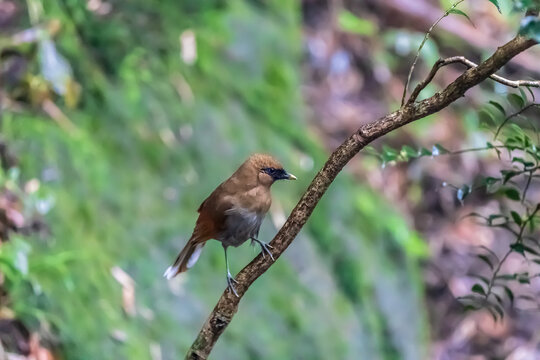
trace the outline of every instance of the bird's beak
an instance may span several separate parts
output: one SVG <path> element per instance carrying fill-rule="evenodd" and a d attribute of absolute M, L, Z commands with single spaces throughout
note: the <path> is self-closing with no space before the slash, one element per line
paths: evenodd
<path fill-rule="evenodd" d="M 297 180 L 297 177 L 296 176 L 292 174 L 288 174 L 288 178 L 286 179 L 291 180 Z"/>

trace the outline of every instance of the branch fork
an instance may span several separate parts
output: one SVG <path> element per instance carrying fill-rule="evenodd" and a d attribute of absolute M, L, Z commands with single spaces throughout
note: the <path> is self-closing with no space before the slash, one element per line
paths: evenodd
<path fill-rule="evenodd" d="M 479 65 L 469 60 L 463 56 L 455 56 L 444 59 L 439 59 L 433 66 L 430 72 L 426 78 L 416 86 L 407 102 L 408 105 L 416 101 L 421 91 L 432 81 L 439 69 L 450 64 L 459 63 L 463 64 L 469 68 L 475 68 Z M 506 86 L 514 88 L 525 87 L 533 87 L 537 88 L 540 87 L 540 81 L 524 80 L 511 80 L 495 74 L 491 74 L 489 78 Z"/>

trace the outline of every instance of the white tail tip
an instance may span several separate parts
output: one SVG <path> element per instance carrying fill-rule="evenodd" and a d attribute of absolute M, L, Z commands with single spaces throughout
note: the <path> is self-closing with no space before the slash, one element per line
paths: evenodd
<path fill-rule="evenodd" d="M 173 278 L 176 274 L 178 270 L 178 266 L 169 266 L 163 275 L 167 280 L 169 280 Z"/>
<path fill-rule="evenodd" d="M 197 261 L 201 253 L 204 244 L 198 244 L 189 259 L 186 265 L 186 266 L 188 269 L 192 267 Z"/>

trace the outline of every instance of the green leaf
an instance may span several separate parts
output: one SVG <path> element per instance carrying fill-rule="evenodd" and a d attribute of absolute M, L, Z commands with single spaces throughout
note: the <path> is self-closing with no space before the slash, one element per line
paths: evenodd
<path fill-rule="evenodd" d="M 501 275 L 497 275 L 496 278 L 498 280 L 508 281 L 509 280 L 515 280 L 517 278 L 517 274 L 503 274 Z"/>
<path fill-rule="evenodd" d="M 489 104 L 493 106 L 502 113 L 503 116 L 506 116 L 506 112 L 503 106 L 497 102 L 493 101 L 489 101 Z"/>
<path fill-rule="evenodd" d="M 540 20 L 535 16 L 526 16 L 521 22 L 519 32 L 520 35 L 533 39 L 540 42 Z"/>
<path fill-rule="evenodd" d="M 492 306 L 495 311 L 496 311 L 502 321 L 503 317 L 504 319 L 504 312 L 501 306 L 500 306 L 496 304 L 495 304 Z"/>
<path fill-rule="evenodd" d="M 433 155 L 431 151 L 423 147 L 419 150 L 420 156 L 431 156 Z"/>
<path fill-rule="evenodd" d="M 491 315 L 493 319 L 494 322 L 498 322 L 497 312 L 491 307 L 488 307 L 486 308 Z"/>
<path fill-rule="evenodd" d="M 485 296 L 486 295 L 485 291 L 481 285 L 479 284 L 474 284 L 471 289 L 472 292 L 480 294 Z"/>
<path fill-rule="evenodd" d="M 465 17 L 473 26 L 474 27 L 475 27 L 474 23 L 472 21 L 466 13 L 458 9 L 454 8 L 448 11 L 448 13 L 455 14 Z"/>
<path fill-rule="evenodd" d="M 503 287 L 506 294 L 509 299 L 511 304 L 513 305 L 514 299 L 514 295 L 512 291 L 508 286 L 504 285 Z"/>
<path fill-rule="evenodd" d="M 465 307 L 463 308 L 465 312 L 468 311 L 475 311 L 480 309 L 482 307 L 479 305 L 472 304 L 468 304 L 463 306 Z"/>
<path fill-rule="evenodd" d="M 520 174 L 521 173 L 511 170 L 500 170 L 502 176 L 503 174 L 503 182 L 501 183 L 505 184 L 512 178 Z"/>
<path fill-rule="evenodd" d="M 490 280 L 487 278 L 483 276 L 479 275 L 472 275 L 472 277 L 478 278 L 480 280 L 487 286 L 489 286 Z"/>
<path fill-rule="evenodd" d="M 496 253 L 491 249 L 484 245 L 480 245 L 480 248 L 484 249 L 487 252 L 491 255 L 498 261 L 499 261 L 499 259 Z"/>
<path fill-rule="evenodd" d="M 500 181 L 501 179 L 493 177 L 487 177 L 483 179 L 483 183 L 486 185 L 491 185 L 496 183 Z"/>
<path fill-rule="evenodd" d="M 514 5 L 514 9 L 519 11 L 528 10 L 540 10 L 540 1 L 538 0 L 513 0 Z"/>
<path fill-rule="evenodd" d="M 520 193 L 517 189 L 513 188 L 508 188 L 504 189 L 504 195 L 508 198 L 515 201 L 520 201 L 521 198 Z"/>
<path fill-rule="evenodd" d="M 410 146 L 408 145 L 404 145 L 402 148 L 400 153 L 403 157 L 408 158 L 415 158 L 419 156 L 419 151 L 418 151 L 414 149 Z"/>
<path fill-rule="evenodd" d="M 511 211 L 511 215 L 515 223 L 519 226 L 521 226 L 522 222 L 522 220 L 520 216 L 517 212 L 513 211 Z"/>
<path fill-rule="evenodd" d="M 480 254 L 476 256 L 487 264 L 490 268 L 492 271 L 494 268 L 494 267 L 491 261 L 488 256 L 481 254 Z"/>
<path fill-rule="evenodd" d="M 535 231 L 536 223 L 534 218 L 531 218 L 528 223 L 529 225 L 529 230 L 532 234 Z"/>
<path fill-rule="evenodd" d="M 512 130 L 516 143 L 518 146 L 522 146 L 523 145 L 523 141 L 522 140 L 524 135 L 525 135 L 524 131 L 521 126 L 515 123 L 511 123 L 508 127 Z"/>
<path fill-rule="evenodd" d="M 528 253 L 530 253 L 537 256 L 540 256 L 540 253 L 532 248 L 528 246 L 524 245 L 523 246 L 523 250 Z"/>
<path fill-rule="evenodd" d="M 349 11 L 344 10 L 339 13 L 338 18 L 338 23 L 341 30 L 354 33 L 361 35 L 368 36 L 374 35 L 377 30 L 375 23 L 370 20 L 360 18 L 355 15 Z"/>
<path fill-rule="evenodd" d="M 473 302 L 483 302 L 484 300 L 483 298 L 473 294 L 468 294 L 466 295 L 457 297 L 457 299 L 461 301 L 464 300 L 470 301 Z"/>
<path fill-rule="evenodd" d="M 471 191 L 471 189 L 468 185 L 464 184 L 458 190 L 456 196 L 459 201 L 463 202 L 463 201 L 467 195 L 469 195 Z"/>
<path fill-rule="evenodd" d="M 524 133 L 522 135 L 522 143 L 524 148 L 527 148 L 531 146 L 531 141 L 528 135 Z"/>
<path fill-rule="evenodd" d="M 494 4 L 499 12 L 500 13 L 502 14 L 500 6 L 498 0 L 488 0 L 493 4 Z"/>
<path fill-rule="evenodd" d="M 502 305 L 503 303 L 501 296 L 500 297 L 497 293 L 493 292 L 492 293 L 493 295 L 496 299 L 498 303 Z"/>
<path fill-rule="evenodd" d="M 478 114 L 480 124 L 490 128 L 494 127 L 496 124 L 493 114 L 485 110 L 481 110 Z"/>
<path fill-rule="evenodd" d="M 525 92 L 522 87 L 519 87 L 518 89 L 522 98 L 526 102 L 528 102 L 528 98 Z"/>
<path fill-rule="evenodd" d="M 501 214 L 493 214 L 488 217 L 488 223 L 489 225 L 493 225 L 493 221 L 499 219 L 504 219 L 504 222 L 496 225 L 498 225 L 505 224 L 507 221 L 507 217 Z"/>
<path fill-rule="evenodd" d="M 519 243 L 513 243 L 515 244 L 511 244 L 510 247 L 513 251 L 518 253 L 524 256 L 525 254 L 525 252 L 523 244 Z"/>
<path fill-rule="evenodd" d="M 487 220 L 487 218 L 480 214 L 475 212 L 471 212 L 473 213 L 470 213 L 464 216 L 467 217 L 477 217 Z"/>
<path fill-rule="evenodd" d="M 523 108 L 525 104 L 525 100 L 520 96 L 516 94 L 512 93 L 511 93 L 507 95 L 507 99 L 510 104 L 518 110 Z"/>
<path fill-rule="evenodd" d="M 513 157 L 511 161 L 514 162 L 518 162 L 524 165 L 524 168 L 526 168 L 534 166 L 534 163 L 529 161 L 527 161 L 520 157 Z"/>
<path fill-rule="evenodd" d="M 487 177 L 485 178 L 484 178 L 482 183 L 486 186 L 486 191 L 490 194 L 492 194 L 496 192 L 499 186 L 499 181 L 500 183 L 501 179 L 492 177 Z"/>
<path fill-rule="evenodd" d="M 387 153 L 392 155 L 397 156 L 398 154 L 397 150 L 386 145 L 383 145 L 382 149 L 383 151 L 383 153 Z"/>
<path fill-rule="evenodd" d="M 506 139 L 504 144 L 510 150 L 514 150 L 520 146 L 521 144 L 521 139 L 517 137 L 511 137 Z"/>
<path fill-rule="evenodd" d="M 399 154 L 398 153 L 396 150 L 386 145 L 383 145 L 382 152 L 383 163 L 384 162 L 388 162 L 395 161 L 397 158 Z"/>
<path fill-rule="evenodd" d="M 533 102 L 536 101 L 534 92 L 532 91 L 530 87 L 526 86 L 525 87 L 528 91 L 532 98 Z"/>
<path fill-rule="evenodd" d="M 445 148 L 442 145 L 438 144 L 434 144 L 432 148 L 432 155 L 435 156 L 436 156 L 449 153 L 450 151 Z"/>

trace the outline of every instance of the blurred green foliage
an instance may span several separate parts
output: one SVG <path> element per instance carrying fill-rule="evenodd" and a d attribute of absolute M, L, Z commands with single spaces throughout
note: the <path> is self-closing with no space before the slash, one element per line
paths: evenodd
<path fill-rule="evenodd" d="M 78 107 L 70 108 L 63 98 L 55 99 L 75 128 L 67 130 L 36 110 L 4 113 L 2 132 L 19 157 L 23 178 L 40 178 L 44 189 L 54 197 L 55 205 L 46 218 L 51 228 L 50 240 L 32 239 L 28 262 L 36 264 L 43 258 L 59 263 L 32 273 L 42 292 L 35 306 L 42 310 L 41 323 L 50 323 L 57 334 L 66 359 L 149 359 L 159 346 L 164 360 L 182 357 L 225 286 L 223 253 L 218 242 L 209 243 L 197 265 L 180 281 L 166 282 L 161 275 L 190 235 L 199 203 L 251 153 L 262 151 L 276 155 L 301 181 L 275 185 L 275 219 L 287 214 L 327 157 L 322 145 L 303 120 L 300 80 L 300 13 L 295 2 L 193 1 L 133 1 L 113 4 L 111 13 L 99 17 L 78 0 L 53 0 L 40 3 L 44 10 L 36 13 L 40 22 L 55 20 L 63 25 L 53 43 L 70 65 L 82 91 Z M 417 261 L 427 253 L 424 243 L 380 197 L 343 173 L 317 208 L 305 229 L 281 260 L 249 290 L 233 322 L 212 353 L 216 359 L 352 359 L 360 356 L 371 359 L 422 359 L 428 335 Z M 110 273 L 117 265 L 135 280 L 137 315 L 129 316 L 123 310 L 121 286 Z M 195 34 L 197 57 L 193 65 L 182 61 L 180 36 L 188 31 Z M 246 245 L 230 253 L 233 273 L 241 269 L 256 253 Z M 13 302 L 31 305 L 38 296 L 28 288 L 12 293 Z M 277 231 L 268 219 L 261 230 L 261 239 L 270 240 Z M 28 323 L 36 318 L 35 313 L 18 311 Z"/>

